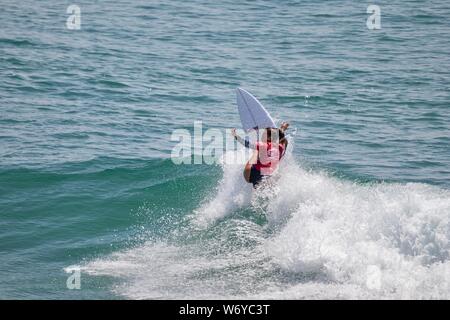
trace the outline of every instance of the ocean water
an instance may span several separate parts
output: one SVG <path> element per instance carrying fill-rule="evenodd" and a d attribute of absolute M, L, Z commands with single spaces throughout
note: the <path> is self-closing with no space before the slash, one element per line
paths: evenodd
<path fill-rule="evenodd" d="M 73 2 L 51 0 L 27 2 L 1 0 L 0 22 L 0 299 L 199 299 L 203 298 L 334 299 L 450 299 L 450 5 L 445 0 L 421 1 L 230 1 L 185 0 L 181 1 L 76 1 L 81 10 L 81 30 L 66 29 L 67 8 Z M 202 121 L 204 129 L 239 127 L 234 89 L 241 86 L 257 96 L 278 121 L 290 121 L 290 147 L 273 183 L 255 192 L 242 180 L 242 164 L 175 165 L 171 159 L 173 129 L 193 130 L 194 121 Z M 381 9 L 381 30 L 369 30 L 366 25 L 368 4 L 378 4 Z M 73 268 L 80 270 L 80 289 L 69 290 L 66 282 Z"/>

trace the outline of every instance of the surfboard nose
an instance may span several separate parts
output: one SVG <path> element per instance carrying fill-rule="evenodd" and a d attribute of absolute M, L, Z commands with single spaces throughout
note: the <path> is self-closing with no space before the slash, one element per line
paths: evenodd
<path fill-rule="evenodd" d="M 241 88 L 237 88 L 237 104 L 239 113 L 241 120 L 242 126 L 245 131 L 248 131 L 255 128 L 269 128 L 276 127 L 274 122 L 271 116 L 259 101 L 252 94 Z"/>

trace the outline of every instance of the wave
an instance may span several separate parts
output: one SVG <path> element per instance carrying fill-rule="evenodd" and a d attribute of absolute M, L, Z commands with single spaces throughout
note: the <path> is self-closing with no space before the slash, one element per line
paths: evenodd
<path fill-rule="evenodd" d="M 338 180 L 327 175 L 308 172 L 298 167 L 289 167 L 290 175 L 284 175 L 280 182 L 284 186 L 283 191 L 271 204 L 268 213 L 272 221 L 276 223 L 285 216 L 287 220 L 280 230 L 267 244 L 269 255 L 284 269 L 298 273 L 320 270 L 326 275 L 326 279 L 334 283 L 352 285 L 370 296 L 378 298 L 449 298 L 450 262 L 450 191 L 422 184 L 401 184 L 375 183 L 364 185 Z M 370 273 L 375 273 L 375 285 L 370 285 Z M 348 292 L 348 297 L 353 297 L 352 292 Z"/>
<path fill-rule="evenodd" d="M 373 181 L 364 183 L 341 179 L 323 171 L 307 169 L 288 154 L 271 184 L 254 191 L 242 179 L 242 166 L 222 164 L 223 174 L 216 188 L 187 219 L 187 223 L 177 229 L 171 237 L 150 240 L 140 246 L 93 260 L 83 267 L 87 274 L 118 277 L 124 284 L 113 289 L 117 294 L 134 299 L 162 298 L 217 299 L 227 298 L 242 299 L 261 298 L 294 299 L 450 299 L 450 190 L 419 183 L 390 183 Z"/>

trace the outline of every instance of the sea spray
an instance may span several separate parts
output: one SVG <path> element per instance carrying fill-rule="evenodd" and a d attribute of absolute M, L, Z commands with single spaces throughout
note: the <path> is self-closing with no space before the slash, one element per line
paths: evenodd
<path fill-rule="evenodd" d="M 255 190 L 243 181 L 241 165 L 220 165 L 223 174 L 216 187 L 191 214 L 189 224 L 176 231 L 176 235 L 149 241 L 140 246 L 91 261 L 83 270 L 91 275 L 112 275 L 121 279 L 124 284 L 115 287 L 114 292 L 129 298 L 210 298 L 353 299 L 412 299 L 450 298 L 449 281 L 450 191 L 435 186 L 413 183 L 357 182 L 340 178 L 324 171 L 307 169 L 288 154 L 271 182 Z M 262 213 L 266 220 L 255 220 Z"/>
<path fill-rule="evenodd" d="M 199 209 L 194 212 L 194 217 L 193 222 L 198 226 L 205 227 L 218 220 L 223 218 L 228 214 L 239 208 L 249 205 L 251 197 L 251 186 L 246 184 L 243 177 L 243 163 L 237 163 L 233 161 L 227 161 L 227 159 L 238 159 L 238 154 L 244 154 L 244 149 L 240 149 L 237 151 L 230 151 L 224 154 L 223 158 L 220 164 L 223 171 L 223 176 L 215 190 L 205 200 Z"/>
<path fill-rule="evenodd" d="M 299 273 L 316 270 L 325 272 L 328 281 L 344 284 L 354 284 L 361 288 L 367 288 L 368 270 L 379 270 L 379 283 L 377 295 L 394 298 L 444 298 L 449 296 L 450 266 L 449 256 L 450 220 L 450 191 L 422 184 L 400 184 L 378 183 L 364 185 L 338 179 L 323 173 L 309 173 L 292 162 L 286 169 L 291 174 L 281 174 L 280 185 L 290 185 L 290 188 L 285 188 L 268 212 L 269 220 L 277 221 L 281 215 L 290 217 L 279 233 L 267 241 L 267 253 L 284 269 Z M 292 206 L 278 204 L 293 201 Z"/>

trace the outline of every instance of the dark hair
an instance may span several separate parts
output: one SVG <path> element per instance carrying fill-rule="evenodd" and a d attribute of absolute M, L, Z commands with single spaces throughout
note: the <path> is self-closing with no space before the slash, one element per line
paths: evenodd
<path fill-rule="evenodd" d="M 285 140 L 286 142 L 285 134 L 281 129 L 269 128 L 266 129 L 267 139 L 268 141 L 272 141 L 272 130 L 277 130 L 278 138 L 280 143 L 284 143 Z"/>

